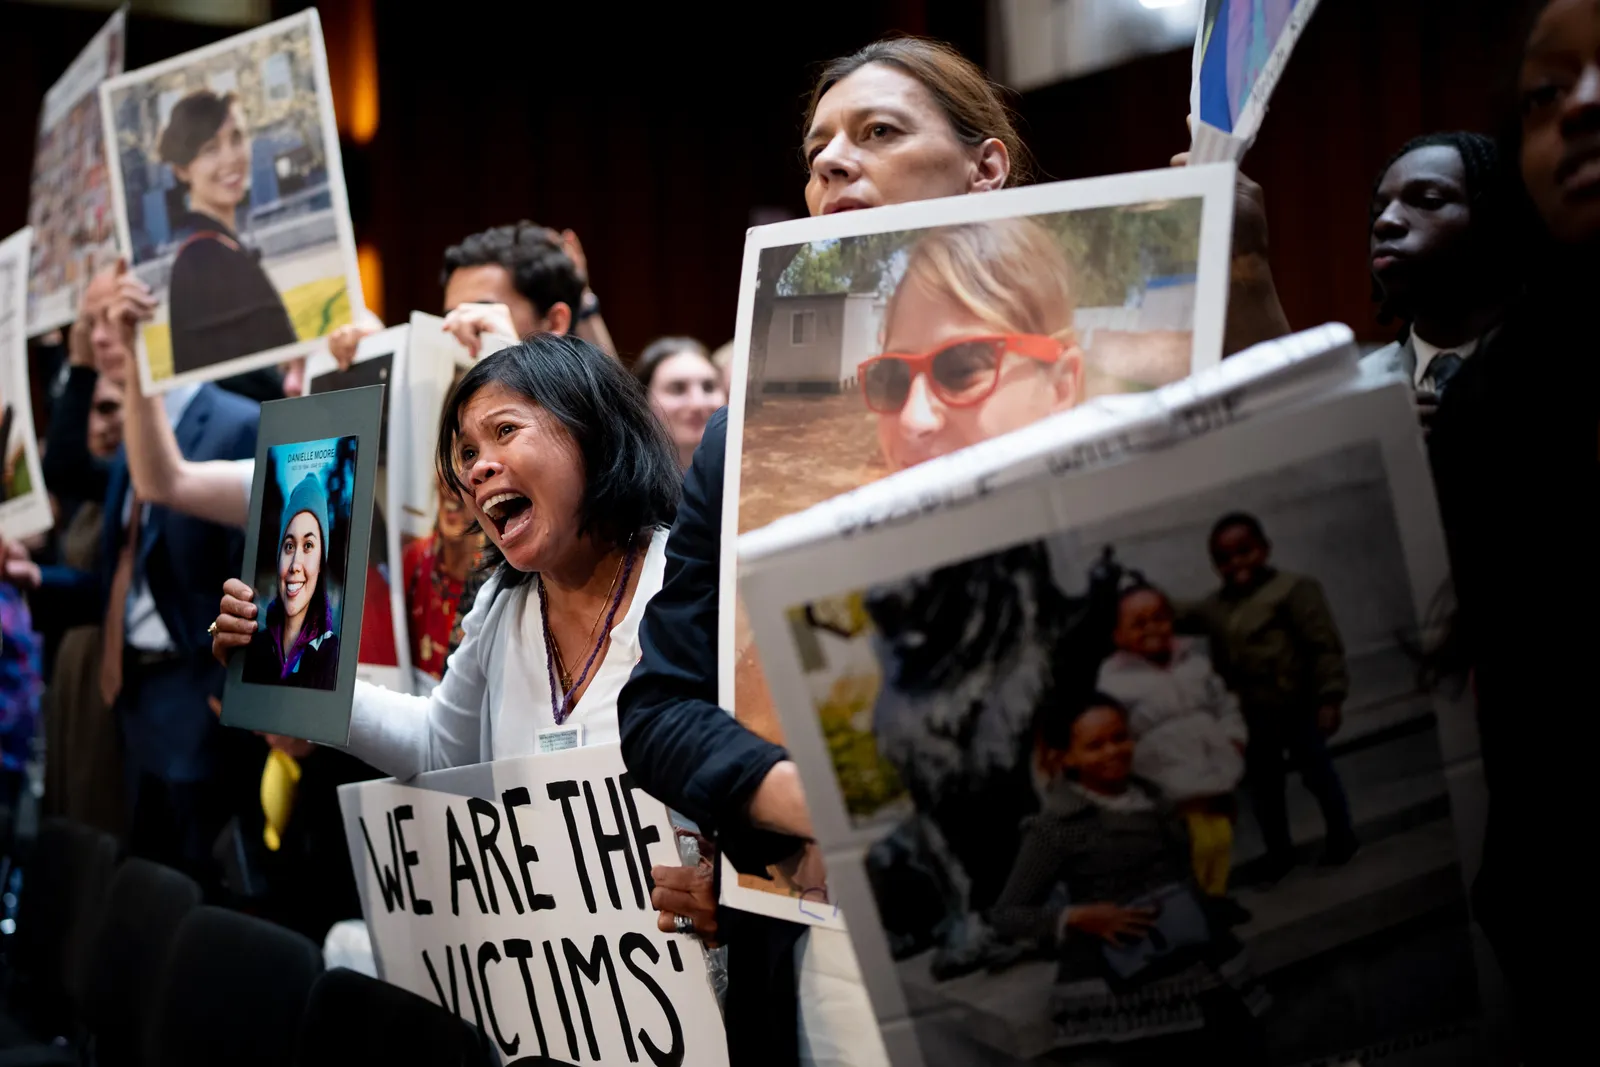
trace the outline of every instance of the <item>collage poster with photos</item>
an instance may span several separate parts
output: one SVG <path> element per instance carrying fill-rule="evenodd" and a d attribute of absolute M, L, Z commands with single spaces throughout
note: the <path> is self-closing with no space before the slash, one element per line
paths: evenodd
<path fill-rule="evenodd" d="M 122 74 L 126 40 L 126 5 L 115 12 L 45 95 L 39 119 L 30 193 L 29 223 L 34 233 L 28 289 L 27 333 L 33 337 L 73 323 L 84 291 L 96 272 L 114 263 L 118 254 L 98 87 L 103 80 Z"/>

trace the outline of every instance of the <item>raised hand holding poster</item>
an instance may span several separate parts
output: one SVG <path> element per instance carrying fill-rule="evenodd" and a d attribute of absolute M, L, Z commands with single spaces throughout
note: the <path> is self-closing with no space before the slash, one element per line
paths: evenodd
<path fill-rule="evenodd" d="M 39 121 L 30 195 L 29 222 L 34 234 L 28 290 L 27 331 L 30 337 L 70 324 L 76 316 L 82 292 L 97 270 L 113 262 L 118 254 L 98 88 L 103 80 L 123 73 L 126 6 L 116 11 L 46 94 Z"/>
<path fill-rule="evenodd" d="M 106 82 L 99 88 L 119 244 L 131 267 L 159 300 L 155 317 L 138 330 L 137 353 L 144 390 L 159 393 L 188 382 L 223 378 L 305 354 L 361 306 L 361 291 L 320 25 L 313 9 Z"/>
<path fill-rule="evenodd" d="M 722 1067 L 728 1063 L 723 1024 L 701 943 L 690 936 L 660 932 L 650 900 L 652 865 L 678 863 L 668 809 L 633 785 L 615 744 L 421 774 L 404 786 L 390 780 L 343 786 L 340 793 L 348 844 L 381 978 L 433 1001 L 482 1029 L 506 1063 Z"/>

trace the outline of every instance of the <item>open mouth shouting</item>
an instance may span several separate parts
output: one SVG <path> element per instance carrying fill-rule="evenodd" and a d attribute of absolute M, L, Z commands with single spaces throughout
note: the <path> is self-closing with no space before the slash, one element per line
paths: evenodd
<path fill-rule="evenodd" d="M 532 520 L 532 504 L 528 497 L 512 491 L 499 491 L 479 502 L 478 509 L 496 531 L 496 541 L 502 544 L 515 538 L 527 529 Z"/>

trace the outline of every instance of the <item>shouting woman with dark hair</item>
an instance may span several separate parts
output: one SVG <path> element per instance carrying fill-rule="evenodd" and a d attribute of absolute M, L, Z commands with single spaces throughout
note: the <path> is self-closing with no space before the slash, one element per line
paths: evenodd
<path fill-rule="evenodd" d="M 348 751 L 403 779 L 425 771 L 534 753 L 537 735 L 547 730 L 579 728 L 583 745 L 617 739 L 616 698 L 639 657 L 637 631 L 645 605 L 661 584 L 667 528 L 678 504 L 679 476 L 673 449 L 637 383 L 617 361 L 580 339 L 543 334 L 479 360 L 455 388 L 443 412 L 437 456 L 441 480 L 460 497 L 489 540 L 486 555 L 495 569 L 463 623 L 463 638 L 439 687 L 428 699 L 357 683 Z M 213 645 L 220 659 L 252 640 L 257 612 L 248 585 L 229 581 Z"/>
<path fill-rule="evenodd" d="M 218 362 L 295 343 L 298 338 L 280 295 L 258 260 L 260 254 L 243 243 L 238 234 L 237 209 L 247 199 L 252 151 L 234 95 L 201 90 L 184 97 L 175 105 L 158 145 L 159 156 L 186 191 L 188 210 L 173 221 L 172 231 L 178 242 L 171 271 L 169 315 L 174 373 L 193 371 Z"/>

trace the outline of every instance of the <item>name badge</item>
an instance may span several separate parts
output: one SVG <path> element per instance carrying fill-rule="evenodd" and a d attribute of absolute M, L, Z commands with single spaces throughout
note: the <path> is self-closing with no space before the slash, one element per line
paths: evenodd
<path fill-rule="evenodd" d="M 579 723 L 541 730 L 536 733 L 536 749 L 539 754 L 558 752 L 583 747 L 583 726 Z"/>

